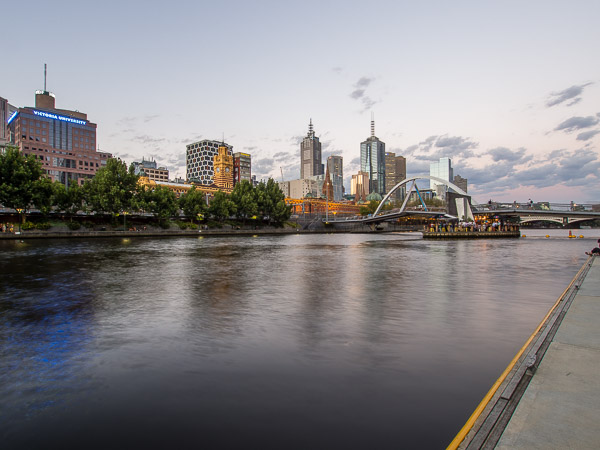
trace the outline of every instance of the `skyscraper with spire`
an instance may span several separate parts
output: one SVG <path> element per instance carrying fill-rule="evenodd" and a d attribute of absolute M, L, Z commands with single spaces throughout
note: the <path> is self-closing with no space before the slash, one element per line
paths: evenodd
<path fill-rule="evenodd" d="M 371 119 L 371 136 L 361 143 L 360 152 L 361 171 L 369 174 L 369 179 L 370 193 L 375 192 L 383 196 L 385 195 L 385 143 L 375 136 L 375 123 L 373 113 Z"/>
<path fill-rule="evenodd" d="M 321 144 L 318 137 L 316 137 L 313 128 L 312 119 L 310 119 L 308 135 L 303 140 L 300 147 L 301 157 L 301 174 L 300 178 L 304 179 L 312 176 L 324 174 L 324 167 L 322 163 L 321 150 Z"/>

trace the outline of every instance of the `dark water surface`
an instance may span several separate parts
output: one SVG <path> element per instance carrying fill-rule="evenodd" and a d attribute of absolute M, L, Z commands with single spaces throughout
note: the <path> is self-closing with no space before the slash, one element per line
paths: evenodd
<path fill-rule="evenodd" d="M 447 445 L 580 268 L 596 239 L 541 239 L 457 241 L 427 241 L 392 235 L 294 235 L 271 237 L 64 240 L 0 242 L 0 448 L 16 448 L 441 448 Z"/>

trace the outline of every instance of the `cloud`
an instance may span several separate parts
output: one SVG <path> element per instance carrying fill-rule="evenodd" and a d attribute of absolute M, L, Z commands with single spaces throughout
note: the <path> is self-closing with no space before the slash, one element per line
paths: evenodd
<path fill-rule="evenodd" d="M 274 167 L 274 159 L 270 158 L 263 158 L 252 162 L 252 172 L 256 175 L 258 179 L 262 178 L 266 176 L 273 171 Z"/>
<path fill-rule="evenodd" d="M 491 156 L 492 156 L 492 160 L 496 162 L 505 161 L 516 164 L 524 163 L 528 161 L 533 157 L 529 156 L 525 157 L 525 149 L 521 148 L 516 151 L 511 151 L 510 149 L 503 147 L 497 147 L 486 152 Z"/>
<path fill-rule="evenodd" d="M 594 84 L 591 82 L 581 85 L 575 85 L 568 88 L 564 90 L 558 92 L 554 92 L 550 94 L 546 102 L 546 107 L 551 107 L 565 102 L 571 100 L 566 106 L 571 106 L 577 103 L 582 99 L 579 97 L 582 93 L 585 87 Z"/>
<path fill-rule="evenodd" d="M 338 66 L 334 67 L 333 66 L 332 70 L 334 73 L 339 74 L 343 71 L 343 68 Z"/>
<path fill-rule="evenodd" d="M 592 130 L 584 132 L 578 134 L 576 139 L 579 140 L 585 141 L 590 139 L 592 138 L 596 135 L 600 133 L 600 130 Z"/>
<path fill-rule="evenodd" d="M 166 141 L 166 139 L 164 138 L 156 138 L 151 136 L 145 135 L 139 135 L 131 138 L 131 140 L 135 142 L 139 142 L 145 144 L 155 144 L 160 143 Z"/>
<path fill-rule="evenodd" d="M 591 127 L 596 125 L 600 122 L 600 118 L 592 116 L 582 117 L 575 116 L 568 119 L 559 124 L 553 131 L 563 131 L 569 133 L 577 130 Z"/>
<path fill-rule="evenodd" d="M 442 135 L 444 136 L 433 135 L 419 143 L 408 147 L 403 151 L 396 151 L 403 156 L 408 156 L 412 158 L 433 162 L 438 160 L 442 157 L 461 158 L 465 158 L 476 157 L 474 150 L 478 148 L 478 143 L 472 141 L 468 138 L 458 136 L 454 136 Z"/>
<path fill-rule="evenodd" d="M 148 115 L 143 117 L 142 120 L 146 123 L 147 123 L 155 119 L 160 117 L 160 115 L 156 114 L 154 115 Z"/>
<path fill-rule="evenodd" d="M 374 78 L 363 76 L 354 84 L 354 90 L 350 93 L 350 97 L 361 102 L 363 106 L 362 111 L 368 110 L 378 102 L 374 100 L 371 97 L 366 95 L 367 88 L 371 85 L 374 80 Z"/>

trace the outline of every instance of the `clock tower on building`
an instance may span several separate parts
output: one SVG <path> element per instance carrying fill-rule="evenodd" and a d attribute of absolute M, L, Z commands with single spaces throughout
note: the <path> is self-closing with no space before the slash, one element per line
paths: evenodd
<path fill-rule="evenodd" d="M 228 154 L 228 148 L 224 146 L 219 146 L 217 155 L 214 156 L 214 183 L 217 187 L 228 190 L 233 189 L 233 156 Z"/>

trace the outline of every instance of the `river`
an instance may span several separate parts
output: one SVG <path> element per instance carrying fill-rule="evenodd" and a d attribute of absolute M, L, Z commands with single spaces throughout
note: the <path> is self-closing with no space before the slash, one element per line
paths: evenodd
<path fill-rule="evenodd" d="M 599 230 L 573 230 L 584 238 L 568 239 L 566 230 L 525 230 L 526 239 L 431 241 L 420 239 L 418 234 L 351 234 L 205 238 L 46 240 L 0 242 L 0 447 L 4 448 L 396 448 L 445 448 L 583 264 L 586 251 L 595 246 Z"/>

